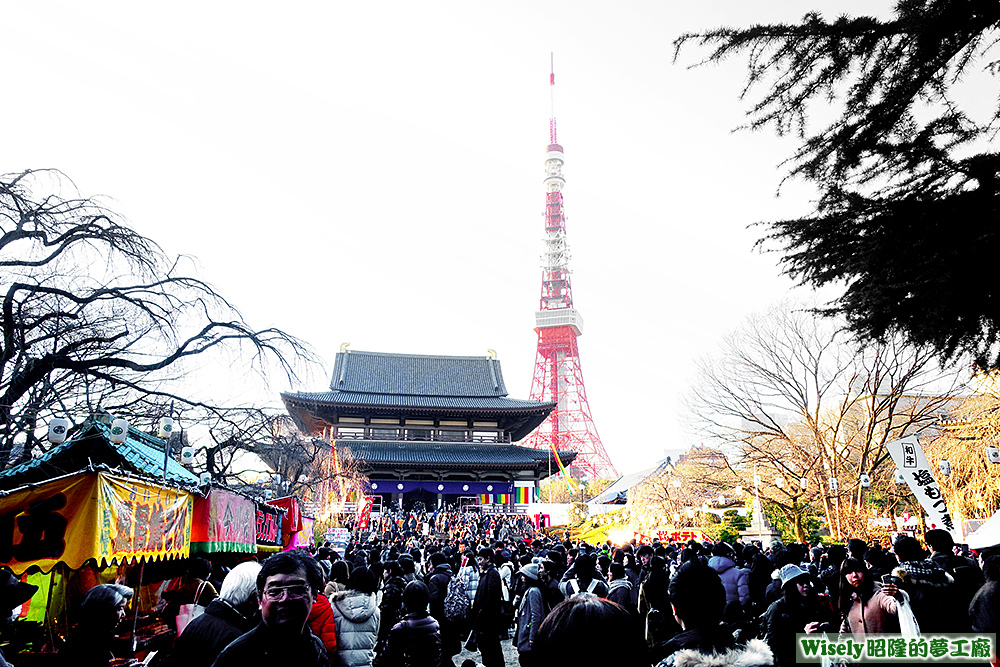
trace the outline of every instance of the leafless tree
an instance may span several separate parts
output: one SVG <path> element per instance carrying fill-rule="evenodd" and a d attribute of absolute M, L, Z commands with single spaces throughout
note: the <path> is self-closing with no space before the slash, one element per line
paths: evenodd
<path fill-rule="evenodd" d="M 217 407 L 190 398 L 180 381 L 197 360 L 201 364 L 211 355 L 222 354 L 237 369 L 262 373 L 275 366 L 291 380 L 304 363 L 315 361 L 312 352 L 300 341 L 278 329 L 256 330 L 246 323 L 237 309 L 206 283 L 181 271 L 191 260 L 167 257 L 155 242 L 132 229 L 121 217 L 95 199 L 80 197 L 70 180 L 53 169 L 0 176 L 0 285 L 3 295 L 0 329 L 0 468 L 7 467 L 15 450 L 25 459 L 47 445 L 37 435 L 50 416 L 65 415 L 78 422 L 99 406 L 114 412 L 148 416 L 169 401 L 208 408 Z"/>
<path fill-rule="evenodd" d="M 811 508 L 820 507 L 833 536 L 863 533 L 867 522 L 869 493 L 883 503 L 897 501 L 891 483 L 894 467 L 884 443 L 933 428 L 953 404 L 961 383 L 959 371 L 939 367 L 931 350 L 915 350 L 896 341 L 863 347 L 852 342 L 833 324 L 791 304 L 782 304 L 764 315 L 755 316 L 725 341 L 720 356 L 701 363 L 699 384 L 692 393 L 689 411 L 699 432 L 728 453 L 722 480 L 738 474 L 747 490 L 758 487 L 762 496 L 779 507 L 793 524 L 800 539 L 804 536 L 802 517 Z M 862 472 L 872 476 L 872 486 L 866 490 L 859 481 Z M 704 475 L 703 483 L 711 483 L 711 475 Z"/>

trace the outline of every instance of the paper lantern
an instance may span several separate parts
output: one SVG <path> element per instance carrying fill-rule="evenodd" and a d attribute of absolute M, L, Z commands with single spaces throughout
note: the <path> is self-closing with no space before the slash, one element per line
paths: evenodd
<path fill-rule="evenodd" d="M 111 422 L 110 434 L 109 438 L 111 442 L 120 444 L 125 442 L 127 438 L 129 426 L 128 421 L 122 418 L 116 418 Z"/>
<path fill-rule="evenodd" d="M 174 420 L 170 416 L 160 417 L 158 424 L 158 436 L 162 439 L 169 439 L 174 430 L 175 424 Z"/>
<path fill-rule="evenodd" d="M 784 478 L 783 476 L 779 476 L 775 478 L 775 486 L 780 489 L 783 489 L 785 482 Z"/>
<path fill-rule="evenodd" d="M 987 460 L 991 463 L 995 464 L 1000 463 L 1000 450 L 995 446 L 988 446 L 986 449 Z"/>
<path fill-rule="evenodd" d="M 680 480 L 676 478 L 672 480 L 672 485 L 676 488 L 681 488 L 682 484 Z"/>
<path fill-rule="evenodd" d="M 210 472 L 205 472 L 200 475 L 199 484 L 203 486 L 208 485 L 212 483 L 212 476 Z"/>
<path fill-rule="evenodd" d="M 808 487 L 808 481 L 806 477 L 802 477 L 801 479 L 800 477 L 800 488 L 805 491 Z"/>
<path fill-rule="evenodd" d="M 869 475 L 862 473 L 860 476 L 860 483 L 863 488 L 869 488 L 871 485 L 871 479 Z"/>
<path fill-rule="evenodd" d="M 186 446 L 181 449 L 180 460 L 183 465 L 190 465 L 194 463 L 195 456 L 195 452 L 194 447 Z"/>
<path fill-rule="evenodd" d="M 736 495 L 742 495 L 744 490 L 742 486 L 739 485 L 735 487 L 734 491 Z"/>
<path fill-rule="evenodd" d="M 949 461 L 945 460 L 941 460 L 939 464 L 939 470 L 943 476 L 947 476 L 951 474 L 951 466 Z"/>
<path fill-rule="evenodd" d="M 680 513 L 674 513 L 673 516 L 674 522 L 679 522 L 681 517 L 680 518 Z"/>
<path fill-rule="evenodd" d="M 904 473 L 900 470 L 896 468 L 894 476 L 896 484 L 906 484 L 906 479 Z"/>
<path fill-rule="evenodd" d="M 829 485 L 830 491 L 834 492 L 838 490 L 839 486 L 837 479 L 834 477 L 829 478 Z"/>
<path fill-rule="evenodd" d="M 269 500 L 273 498 L 274 492 L 270 489 L 266 489 L 264 492 L 264 496 L 265 500 Z"/>
<path fill-rule="evenodd" d="M 689 509 L 686 513 L 688 518 L 693 519 L 695 515 L 695 513 L 693 509 Z"/>
<path fill-rule="evenodd" d="M 70 424 L 69 420 L 65 418 L 54 418 L 49 421 L 47 436 L 48 441 L 53 444 L 59 444 L 65 441 L 67 437 Z"/>

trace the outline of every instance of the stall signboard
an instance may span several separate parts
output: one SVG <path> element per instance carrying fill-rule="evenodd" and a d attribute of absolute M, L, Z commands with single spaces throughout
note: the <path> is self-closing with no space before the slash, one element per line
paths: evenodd
<path fill-rule="evenodd" d="M 350 540 L 350 529 L 343 527 L 334 527 L 326 535 L 327 540 L 331 542 L 331 547 L 343 557 L 345 555 L 348 544 Z"/>
<path fill-rule="evenodd" d="M 283 513 L 279 509 L 267 504 L 257 504 L 255 510 L 255 536 L 258 547 L 280 548 L 282 546 L 281 531 L 282 517 Z"/>
<path fill-rule="evenodd" d="M 189 556 L 192 501 L 189 493 L 100 472 L 74 475 L 11 493 L 0 499 L 0 565 L 5 565 L 19 575 L 34 565 L 46 573 L 59 561 L 76 570 L 91 558 L 101 563 L 184 557 Z"/>
<path fill-rule="evenodd" d="M 704 537 L 701 531 L 688 529 L 669 529 L 657 531 L 657 537 L 661 543 L 670 542 L 678 543 L 692 540 L 700 542 L 703 541 Z"/>
<path fill-rule="evenodd" d="M 314 546 L 314 519 L 306 516 L 301 516 L 301 530 L 291 534 L 289 542 L 285 550 L 289 550 L 299 548 L 309 548 Z"/>
<path fill-rule="evenodd" d="M 184 491 L 102 473 L 98 477 L 100 505 L 98 544 L 99 562 L 131 562 L 135 560 L 157 560 L 161 558 L 181 558 L 189 556 L 192 525 L 192 496 Z"/>
<path fill-rule="evenodd" d="M 194 508 L 194 521 L 191 533 L 191 552 L 217 553 L 222 552 L 256 553 L 255 527 L 256 523 L 256 505 L 253 500 L 221 488 L 213 488 L 207 497 L 195 499 Z"/>

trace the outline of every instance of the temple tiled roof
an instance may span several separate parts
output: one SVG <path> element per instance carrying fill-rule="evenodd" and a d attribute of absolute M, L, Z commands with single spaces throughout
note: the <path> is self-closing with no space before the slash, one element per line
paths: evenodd
<path fill-rule="evenodd" d="M 71 438 L 24 463 L 0 472 L 0 488 L 10 488 L 19 484 L 41 482 L 53 477 L 81 470 L 91 464 L 101 464 L 159 478 L 163 476 L 164 441 L 130 427 L 128 437 L 124 443 L 113 443 L 110 439 L 110 426 L 97 419 L 88 419 Z M 198 483 L 198 477 L 189 471 L 171 457 L 167 463 L 167 481 L 187 485 Z"/>
<path fill-rule="evenodd" d="M 337 440 L 337 448 L 350 447 L 353 458 L 368 465 L 380 466 L 389 465 L 412 465 L 439 466 L 509 468 L 534 468 L 547 464 L 552 456 L 550 451 L 505 444 L 476 444 L 409 441 Z M 576 452 L 560 451 L 559 456 L 565 466 L 576 458 Z"/>
<path fill-rule="evenodd" d="M 463 410 L 529 411 L 550 410 L 553 404 L 535 401 L 511 399 L 503 397 L 458 397 L 380 394 L 363 394 L 347 392 L 329 391 L 331 392 L 308 392 L 282 393 L 283 397 L 309 402 L 378 407 L 411 407 L 444 410 L 458 409 Z"/>
<path fill-rule="evenodd" d="M 491 357 L 469 357 L 418 355 L 353 351 L 346 351 L 337 355 L 330 387 L 333 391 L 415 396 L 454 397 L 502 397 L 507 395 L 499 362 Z"/>

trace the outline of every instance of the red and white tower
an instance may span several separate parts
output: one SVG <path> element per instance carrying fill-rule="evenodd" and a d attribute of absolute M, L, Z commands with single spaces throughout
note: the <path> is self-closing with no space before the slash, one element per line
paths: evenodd
<path fill-rule="evenodd" d="M 617 478 L 618 474 L 603 446 L 592 418 L 584 384 L 577 338 L 582 334 L 583 323 L 581 315 L 573 306 L 569 265 L 570 255 L 567 240 L 562 190 L 565 180 L 562 174 L 564 155 L 562 146 L 558 144 L 554 106 L 554 67 L 550 73 L 550 94 L 553 102 L 550 120 L 550 138 L 545 161 L 546 178 L 545 247 L 542 257 L 542 281 L 540 303 L 535 318 L 535 331 L 538 336 L 537 350 L 530 399 L 556 403 L 557 407 L 529 438 L 527 447 L 574 451 L 579 453 L 570 471 L 574 476 L 594 479 Z"/>

